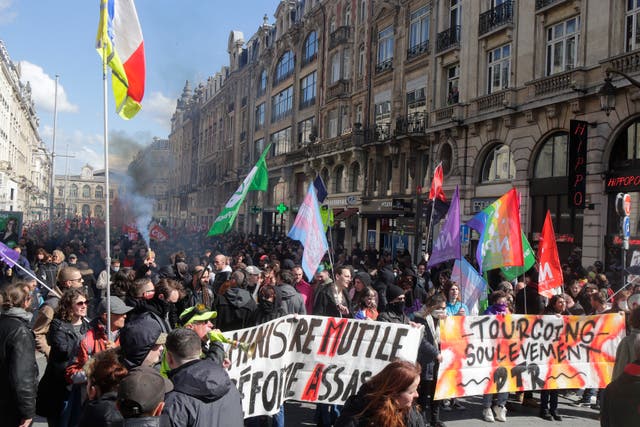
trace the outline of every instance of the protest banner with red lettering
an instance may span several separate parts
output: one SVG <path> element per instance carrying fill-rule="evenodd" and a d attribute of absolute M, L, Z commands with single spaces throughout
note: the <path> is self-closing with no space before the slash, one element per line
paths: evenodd
<path fill-rule="evenodd" d="M 592 316 L 518 315 L 480 316 L 448 316 L 441 324 L 441 349 L 443 360 L 439 367 L 435 399 L 440 399 L 503 392 L 512 392 L 525 390 L 603 388 L 610 382 L 617 347 L 625 333 L 625 317 L 617 313 Z"/>
<path fill-rule="evenodd" d="M 274 414 L 286 399 L 318 403 L 343 404 L 348 397 L 356 393 L 362 384 L 396 358 L 415 361 L 423 329 L 399 324 L 317 316 L 298 316 L 288 315 L 255 327 L 225 333 L 225 336 L 246 344 L 251 350 L 247 351 L 246 345 L 230 349 L 231 368 L 228 373 L 241 394 L 245 417 Z"/>

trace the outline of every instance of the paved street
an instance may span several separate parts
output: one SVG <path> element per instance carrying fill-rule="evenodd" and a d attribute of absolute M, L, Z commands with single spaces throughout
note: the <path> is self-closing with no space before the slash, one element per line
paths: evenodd
<path fill-rule="evenodd" d="M 565 426 L 596 427 L 600 425 L 597 412 L 589 408 L 580 408 L 571 405 L 571 401 L 563 397 L 560 397 L 559 411 L 564 418 L 562 422 L 553 422 L 542 420 L 537 415 L 539 411 L 535 408 L 528 408 L 510 401 L 508 405 L 507 423 L 510 427 L 551 426 Z M 481 420 L 481 402 L 479 397 L 460 399 L 467 409 L 451 411 L 441 411 L 441 417 L 448 427 L 486 426 L 490 424 Z M 313 420 L 315 405 L 297 402 L 288 402 L 285 407 L 286 421 L 286 426 L 316 426 Z M 42 355 L 38 355 L 38 364 L 42 376 L 45 366 L 45 360 Z M 47 427 L 46 420 L 38 418 L 33 426 L 42 427 Z M 534 398 L 540 398 L 535 393 Z M 494 423 L 498 426 L 503 423 Z"/>

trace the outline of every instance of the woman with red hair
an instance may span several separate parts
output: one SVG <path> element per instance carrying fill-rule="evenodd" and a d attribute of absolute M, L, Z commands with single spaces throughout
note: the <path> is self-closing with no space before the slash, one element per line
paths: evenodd
<path fill-rule="evenodd" d="M 421 427 L 425 426 L 424 420 L 415 406 L 415 401 L 418 396 L 417 390 L 420 380 L 420 366 L 415 363 L 400 360 L 396 360 L 388 364 L 385 368 L 362 385 L 356 395 L 349 397 L 344 406 L 340 416 L 335 423 L 334 427 L 348 427 L 378 425 L 388 427 Z"/>

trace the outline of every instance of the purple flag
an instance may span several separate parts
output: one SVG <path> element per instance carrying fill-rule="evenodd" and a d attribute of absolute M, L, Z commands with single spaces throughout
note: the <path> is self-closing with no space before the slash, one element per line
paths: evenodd
<path fill-rule="evenodd" d="M 432 253 L 427 265 L 428 268 L 434 266 L 451 259 L 457 259 L 461 258 L 460 232 L 460 214 L 459 191 L 457 186 L 452 198 L 446 220 L 436 240 L 434 240 Z"/>
<path fill-rule="evenodd" d="M 314 277 L 317 268 L 328 249 L 328 245 L 320 213 L 316 191 L 313 183 L 311 183 L 308 192 L 303 201 L 298 212 L 291 229 L 288 234 L 289 238 L 300 241 L 304 248 L 302 260 L 302 268 L 309 279 Z"/>
<path fill-rule="evenodd" d="M 7 264 L 10 268 L 14 266 L 17 262 L 21 255 L 16 251 L 8 247 L 4 243 L 0 242 L 0 259 Z"/>
<path fill-rule="evenodd" d="M 470 311 L 467 315 L 478 315 L 478 307 L 477 303 L 480 299 L 480 296 L 486 291 L 486 282 L 466 259 L 462 258 L 456 260 L 452 271 L 451 280 L 459 284 L 461 297 L 461 301 L 468 307 Z"/>

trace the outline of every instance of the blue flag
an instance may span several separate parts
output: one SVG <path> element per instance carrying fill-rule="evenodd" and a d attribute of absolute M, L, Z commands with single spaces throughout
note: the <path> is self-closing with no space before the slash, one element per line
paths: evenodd
<path fill-rule="evenodd" d="M 457 185 L 449 209 L 446 220 L 437 238 L 433 243 L 433 250 L 428 262 L 427 268 L 434 266 L 448 260 L 461 258 L 460 229 L 460 214 L 459 191 Z"/>
<path fill-rule="evenodd" d="M 312 278 L 315 273 L 317 268 L 328 249 L 328 245 L 320 213 L 318 201 L 314 184 L 311 184 L 297 214 L 291 229 L 288 234 L 289 238 L 300 241 L 304 248 L 301 266 L 307 277 Z"/>
<path fill-rule="evenodd" d="M 468 308 L 471 312 L 466 315 L 478 315 L 478 302 L 486 290 L 487 283 L 466 259 L 462 258 L 455 261 L 451 277 L 452 282 L 457 282 L 460 288 L 461 300 Z"/>

